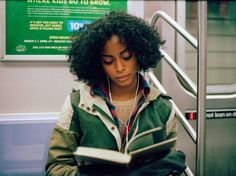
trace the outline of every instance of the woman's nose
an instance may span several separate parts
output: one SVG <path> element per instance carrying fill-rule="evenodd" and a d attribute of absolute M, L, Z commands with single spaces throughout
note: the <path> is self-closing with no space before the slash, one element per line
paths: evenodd
<path fill-rule="evenodd" d="M 123 64 L 122 59 L 118 58 L 116 61 L 116 68 L 117 72 L 121 72 L 124 71 L 125 67 L 124 62 Z"/>

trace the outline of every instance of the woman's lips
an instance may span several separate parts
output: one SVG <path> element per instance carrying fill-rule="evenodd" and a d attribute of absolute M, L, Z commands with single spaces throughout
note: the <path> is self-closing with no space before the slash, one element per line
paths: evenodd
<path fill-rule="evenodd" d="M 127 75 L 116 77 L 116 79 L 122 82 L 126 81 L 128 79 L 130 75 L 129 73 L 128 75 Z"/>

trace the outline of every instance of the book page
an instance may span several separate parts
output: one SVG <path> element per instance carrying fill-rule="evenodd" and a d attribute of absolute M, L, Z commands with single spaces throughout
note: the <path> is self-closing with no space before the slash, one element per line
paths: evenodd
<path fill-rule="evenodd" d="M 134 136 L 127 144 L 125 149 L 125 153 L 122 153 L 118 151 L 106 149 L 79 146 L 75 152 L 74 153 L 75 156 L 79 166 L 81 162 L 88 164 L 97 163 L 108 164 L 119 165 L 123 165 L 127 166 L 130 162 L 139 158 L 145 159 L 145 157 L 150 157 L 159 153 L 165 150 L 168 150 L 172 148 L 176 141 L 177 137 L 166 140 L 164 140 L 164 131 L 162 127 L 156 127 L 158 128 L 151 129 L 138 134 L 138 135 Z"/>
<path fill-rule="evenodd" d="M 140 133 L 132 138 L 126 145 L 125 149 L 125 153 L 130 153 L 132 151 L 140 149 L 154 144 L 160 142 L 164 140 L 164 131 L 162 127 L 157 127 L 152 129 L 144 131 L 145 132 Z"/>
<path fill-rule="evenodd" d="M 142 157 L 143 159 L 147 158 L 151 156 L 158 155 L 158 153 L 160 153 L 164 151 L 170 150 L 173 146 L 175 143 L 177 139 L 177 137 L 173 137 L 175 138 L 171 138 L 155 144 L 142 148 L 132 151 L 129 153 L 132 157 L 132 160 L 136 160 L 134 159 Z"/>
<path fill-rule="evenodd" d="M 128 165 L 128 164 L 131 160 L 131 156 L 127 154 L 122 153 L 118 151 L 111 150 L 98 148 L 86 147 L 77 147 L 77 149 L 74 153 L 74 154 L 76 157 L 78 163 L 84 162 L 87 163 L 98 163 L 111 164 Z"/>

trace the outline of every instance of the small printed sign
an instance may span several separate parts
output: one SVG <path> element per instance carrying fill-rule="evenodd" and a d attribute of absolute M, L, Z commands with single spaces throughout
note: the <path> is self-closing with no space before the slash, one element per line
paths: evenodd
<path fill-rule="evenodd" d="M 206 119 L 214 119 L 231 118 L 236 118 L 236 109 L 217 109 L 213 110 L 207 110 L 206 113 Z M 197 116 L 196 110 L 189 110 L 185 112 L 185 115 L 186 119 L 190 120 L 194 120 L 198 117 Z"/>

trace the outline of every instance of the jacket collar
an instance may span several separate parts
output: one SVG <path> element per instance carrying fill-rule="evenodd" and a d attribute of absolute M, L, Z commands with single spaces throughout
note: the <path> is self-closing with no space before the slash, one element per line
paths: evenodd
<path fill-rule="evenodd" d="M 111 114 L 108 108 L 106 103 L 103 99 L 103 98 L 99 96 L 95 96 L 90 93 L 90 86 L 85 85 L 87 84 L 82 84 L 80 88 L 80 101 L 78 106 L 81 107 L 86 107 L 85 110 L 88 111 L 93 114 L 94 111 L 93 110 L 95 106 L 98 107 L 104 111 L 107 115 L 111 116 Z"/>
<path fill-rule="evenodd" d="M 162 92 L 158 89 L 152 86 L 150 86 L 150 91 L 148 95 L 149 96 L 147 96 L 145 101 L 147 102 L 152 101 L 154 100 L 162 94 Z"/>
<path fill-rule="evenodd" d="M 98 107 L 106 113 L 112 119 L 113 119 L 109 109 L 107 105 L 105 100 L 100 96 L 96 95 L 92 95 L 90 91 L 91 88 L 85 84 L 82 84 L 80 88 L 80 101 L 78 105 L 80 107 L 87 107 L 84 109 L 88 111 L 93 114 L 94 110 L 93 112 L 94 107 Z M 161 91 L 152 86 L 150 86 L 150 91 L 145 100 L 145 102 L 149 102 L 154 100 L 159 96 L 161 95 Z"/>

